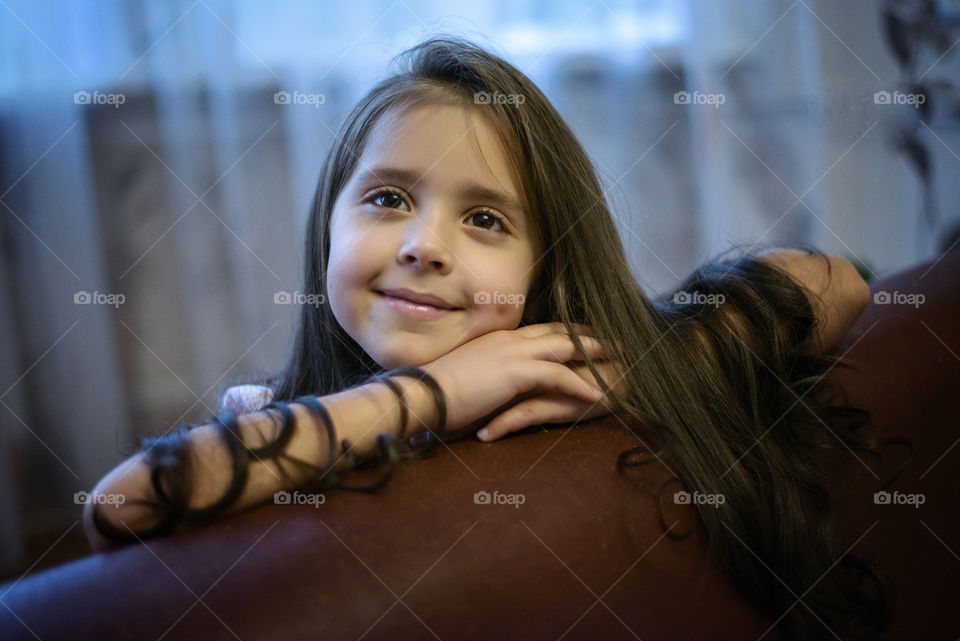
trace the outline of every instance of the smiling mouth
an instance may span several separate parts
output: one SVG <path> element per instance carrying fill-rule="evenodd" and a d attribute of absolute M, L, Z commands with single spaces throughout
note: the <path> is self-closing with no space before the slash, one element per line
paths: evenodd
<path fill-rule="evenodd" d="M 405 296 L 401 292 L 374 290 L 376 294 L 382 297 L 403 301 L 415 306 L 423 307 L 448 311 L 458 311 L 465 308 L 443 304 L 443 305 L 430 302 L 414 300 Z"/>
<path fill-rule="evenodd" d="M 463 308 L 450 308 L 440 307 L 425 303 L 419 303 L 400 297 L 377 291 L 376 294 L 382 300 L 392 309 L 401 315 L 412 318 L 423 320 L 432 320 L 444 317 L 457 311 L 462 311 Z"/>

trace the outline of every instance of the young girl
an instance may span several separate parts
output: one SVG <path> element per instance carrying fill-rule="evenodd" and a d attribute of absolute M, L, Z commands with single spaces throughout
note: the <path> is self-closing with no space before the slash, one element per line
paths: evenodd
<path fill-rule="evenodd" d="M 123 506 L 100 510 L 97 501 L 87 503 L 83 522 L 95 549 L 145 539 L 210 521 L 268 500 L 279 490 L 378 489 L 398 462 L 422 457 L 443 441 L 474 434 L 487 441 L 536 425 L 573 423 L 613 412 L 653 436 L 656 460 L 667 461 L 689 490 L 725 495 L 721 507 L 693 505 L 707 531 L 713 556 L 756 608 L 775 617 L 787 637 L 811 639 L 837 634 L 876 634 L 890 615 L 882 574 L 850 554 L 839 555 L 830 533 L 830 502 L 811 452 L 817 435 L 855 450 L 874 450 L 853 434 L 870 416 L 857 408 L 834 407 L 823 375 L 842 360 L 825 354 L 860 314 L 870 297 L 867 286 L 847 261 L 815 252 L 783 249 L 716 259 L 687 278 L 677 295 L 651 300 L 635 281 L 592 165 L 564 121 L 526 75 L 494 55 L 457 38 L 433 38 L 404 53 L 404 68 L 374 87 L 350 113 L 323 167 L 306 232 L 304 293 L 324 297 L 326 305 L 303 305 L 290 361 L 259 398 L 225 397 L 225 409 L 209 423 L 146 440 L 143 449 L 103 478 L 93 492 L 126 496 Z M 347 484 L 348 471 L 384 463 L 385 475 L 367 488 Z M 620 454 L 619 470 L 648 463 L 651 450 L 639 447 Z M 808 591 L 800 608 L 790 587 Z"/>

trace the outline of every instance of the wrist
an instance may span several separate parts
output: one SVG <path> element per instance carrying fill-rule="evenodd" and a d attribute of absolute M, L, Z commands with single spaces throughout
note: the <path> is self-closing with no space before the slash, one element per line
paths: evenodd
<path fill-rule="evenodd" d="M 329 413 L 336 432 L 338 446 L 344 439 L 348 439 L 356 455 L 365 456 L 375 452 L 377 435 L 388 434 L 397 437 L 404 433 L 401 421 L 403 413 L 401 402 L 386 384 L 374 380 L 344 391 L 323 397 L 323 402 Z M 437 412 L 432 395 L 423 383 L 405 376 L 395 376 L 390 378 L 404 397 L 407 409 L 405 438 L 429 428 L 434 429 L 437 423 Z"/>
<path fill-rule="evenodd" d="M 407 408 L 406 437 L 429 430 L 437 430 L 439 421 L 438 410 L 435 398 L 425 383 L 416 379 L 405 376 L 394 376 L 390 378 L 397 384 L 403 395 Z M 398 434 L 400 425 L 400 402 L 393 393 L 389 393 L 391 406 L 393 404 L 397 417 Z"/>

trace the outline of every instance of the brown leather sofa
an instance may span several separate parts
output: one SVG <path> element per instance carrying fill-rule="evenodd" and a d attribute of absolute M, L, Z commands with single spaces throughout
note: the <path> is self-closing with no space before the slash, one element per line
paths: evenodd
<path fill-rule="evenodd" d="M 700 531 L 680 541 L 665 536 L 652 497 L 635 489 L 615 469 L 616 456 L 637 441 L 617 418 L 607 417 L 569 429 L 532 430 L 489 445 L 468 439 L 442 447 L 429 459 L 402 465 L 379 494 L 331 491 L 322 505 L 266 504 L 209 527 L 87 557 L 0 586 L 0 635 L 5 639 L 351 639 L 735 639 L 782 638 L 769 620 L 758 615 L 702 555 L 704 542 Z M 831 486 L 840 502 L 845 536 L 860 554 L 873 551 L 900 587 L 896 615 L 883 639 L 958 638 L 960 625 L 954 611 L 960 568 L 960 531 L 956 495 L 960 433 L 960 251 L 874 282 L 873 292 L 923 293 L 922 305 L 872 303 L 839 347 L 863 366 L 863 372 L 839 372 L 853 403 L 873 413 L 865 433 L 881 438 L 906 434 L 917 445 L 913 462 L 889 490 L 924 495 L 924 504 L 874 504 L 875 478 L 896 468 L 902 451 L 879 463 L 842 450 L 833 454 Z M 676 506 L 665 518 L 691 530 L 690 514 Z M 475 492 L 497 492 L 496 501 L 475 503 Z"/>

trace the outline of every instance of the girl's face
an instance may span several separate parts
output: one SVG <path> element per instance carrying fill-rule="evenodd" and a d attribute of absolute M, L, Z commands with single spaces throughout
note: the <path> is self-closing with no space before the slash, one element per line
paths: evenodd
<path fill-rule="evenodd" d="M 506 154 L 495 132 L 482 115 L 474 114 L 471 126 L 462 107 L 433 104 L 402 113 L 385 113 L 375 125 L 356 169 L 335 202 L 330 223 L 331 244 L 327 287 L 333 314 L 349 335 L 383 368 L 425 364 L 476 337 L 500 329 L 516 329 L 521 321 L 530 284 L 536 275 L 531 223 L 520 205 L 520 191 L 510 172 Z M 421 305 L 404 299 L 418 294 L 436 297 L 433 305 Z"/>

